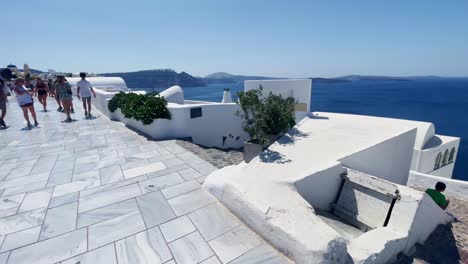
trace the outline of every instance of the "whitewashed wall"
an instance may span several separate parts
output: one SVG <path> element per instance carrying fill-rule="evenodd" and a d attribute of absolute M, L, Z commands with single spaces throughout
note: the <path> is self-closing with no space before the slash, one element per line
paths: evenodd
<path fill-rule="evenodd" d="M 337 165 L 315 173 L 300 180 L 295 183 L 298 193 L 310 204 L 315 208 L 321 209 L 326 211 L 330 210 L 330 203 L 334 203 L 337 196 L 341 186 L 343 179 L 341 175 L 347 170 L 341 164 L 337 164 Z"/>
<path fill-rule="evenodd" d="M 451 139 L 436 147 L 428 149 L 420 150 L 415 150 L 415 152 L 418 152 L 419 158 L 417 163 L 417 167 L 412 167 L 412 170 L 433 175 L 442 177 L 451 178 L 456 160 L 459 146 L 460 140 L 459 138 L 451 138 Z M 446 165 L 434 170 L 435 163 L 438 153 L 442 153 L 442 157 L 445 150 L 448 150 L 448 154 L 454 146 L 456 150 L 455 155 L 452 163 Z"/>
<path fill-rule="evenodd" d="M 468 201 L 468 182 L 466 181 L 452 179 L 440 177 L 435 176 L 414 171 L 410 171 L 410 174 L 407 185 L 413 187 L 424 190 L 428 188 L 435 188 L 435 184 L 439 181 L 445 183 L 447 187 L 444 193 L 446 195 L 454 197 Z"/>
<path fill-rule="evenodd" d="M 367 174 L 373 175 L 392 182 L 403 185 L 406 185 L 410 168 L 416 134 L 416 128 L 410 131 L 359 152 L 351 155 L 340 160 L 344 166 L 363 172 Z"/>
<path fill-rule="evenodd" d="M 108 89 L 115 90 L 126 91 L 128 90 L 127 86 L 125 82 L 122 78 L 118 77 L 87 77 L 86 79 L 91 83 L 92 87 L 101 89 L 103 90 Z M 81 78 L 79 77 L 67 77 L 66 79 L 72 87 L 72 89 L 76 89 L 77 82 L 81 80 Z"/>
<path fill-rule="evenodd" d="M 240 148 L 248 137 L 247 133 L 243 132 L 240 119 L 234 115 L 240 108 L 234 103 L 227 104 L 215 103 L 199 103 L 184 104 L 168 103 L 168 108 L 172 115 L 172 120 L 161 119 L 155 120 L 149 125 L 144 125 L 139 121 L 131 119 L 125 118 L 118 108 L 113 114 L 107 109 L 108 101 L 116 94 L 100 90 L 96 90 L 96 98 L 92 100 L 93 105 L 105 115 L 112 120 L 120 121 L 132 128 L 151 138 L 160 140 L 165 139 L 184 138 L 191 137 L 194 143 L 209 147 L 228 148 Z M 190 113 L 190 108 L 202 108 L 202 117 L 191 118 Z M 222 138 L 225 137 L 224 143 Z"/>
<path fill-rule="evenodd" d="M 287 79 L 283 80 L 249 80 L 244 82 L 244 87 L 245 91 L 253 90 L 254 89 L 258 89 L 261 84 L 264 90 L 264 95 L 271 91 L 275 94 L 280 94 L 285 97 L 293 96 L 299 103 L 307 105 L 307 111 L 305 112 L 310 112 L 310 104 L 312 88 L 312 83 L 311 79 Z"/>

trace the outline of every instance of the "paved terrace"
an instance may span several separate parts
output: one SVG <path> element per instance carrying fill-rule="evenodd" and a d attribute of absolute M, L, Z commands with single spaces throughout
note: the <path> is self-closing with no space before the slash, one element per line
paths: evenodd
<path fill-rule="evenodd" d="M 23 129 L 25 124 L 21 112 L 11 96 L 6 121 L 10 128 L 0 131 L 0 264 L 60 263 L 65 264 L 124 263 L 190 263 L 289 263 L 285 259 L 231 214 L 200 186 L 204 179 L 215 167 L 173 141 L 152 141 L 128 129 L 120 123 L 110 121 L 95 110 L 96 119 L 85 120 L 81 106 L 75 99 L 75 123 L 61 123 L 65 115 L 55 111 L 57 105 L 49 98 L 49 112 L 42 112 L 40 104 L 35 102 L 40 128 Z"/>

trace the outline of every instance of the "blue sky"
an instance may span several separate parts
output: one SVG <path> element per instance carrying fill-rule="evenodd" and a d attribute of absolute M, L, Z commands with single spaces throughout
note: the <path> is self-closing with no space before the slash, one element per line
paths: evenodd
<path fill-rule="evenodd" d="M 149 69 L 170 68 L 199 76 L 219 71 L 241 74 L 288 77 L 325 77 L 356 74 L 406 76 L 416 75 L 468 76 L 468 1 L 405 1 L 401 0 L 385 1 L 322 1 L 238 0 L 148 1 L 92 0 L 69 1 L 35 0 L 11 1 L 2 0 L 1 15 L 5 28 L 9 28 L 7 36 L 3 35 L 0 42 L 0 67 L 10 63 L 21 65 L 26 62 L 33 68 L 44 70 L 49 68 L 69 72 L 86 71 L 98 73 Z"/>

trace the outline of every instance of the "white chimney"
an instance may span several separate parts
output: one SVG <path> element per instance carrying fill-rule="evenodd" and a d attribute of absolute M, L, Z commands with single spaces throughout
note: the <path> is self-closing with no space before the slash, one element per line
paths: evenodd
<path fill-rule="evenodd" d="M 220 103 L 232 103 L 232 99 L 231 94 L 229 89 L 224 89 L 222 102 Z"/>

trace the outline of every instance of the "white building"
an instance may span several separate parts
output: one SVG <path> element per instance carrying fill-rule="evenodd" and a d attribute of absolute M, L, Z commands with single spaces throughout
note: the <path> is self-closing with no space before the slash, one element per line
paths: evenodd
<path fill-rule="evenodd" d="M 399 252 L 409 253 L 416 243 L 423 243 L 437 225 L 449 222 L 451 218 L 424 193 L 406 186 L 411 185 L 421 188 L 432 187 L 437 180 L 447 182 L 447 192 L 468 197 L 468 183 L 451 179 L 459 143 L 459 138 L 436 135 L 434 125 L 430 123 L 396 119 L 333 113 L 310 113 L 311 80 L 263 80 L 259 81 L 246 81 L 245 90 L 256 89 L 261 86 L 267 91 L 293 97 L 299 102 L 296 106 L 297 125 L 249 163 L 226 167 L 210 174 L 203 186 L 245 223 L 284 253 L 299 263 L 315 263 L 322 262 L 345 263 L 351 259 L 358 263 L 385 263 L 394 259 Z M 108 101 L 116 93 L 116 89 L 97 90 L 98 98 L 92 102 L 102 112 L 111 119 L 120 121 L 154 139 L 179 138 L 191 137 L 194 143 L 210 147 L 229 148 L 239 148 L 247 138 L 235 113 L 240 108 L 234 103 L 216 103 L 184 100 L 181 87 L 172 87 L 161 94 L 168 100 L 168 107 L 172 114 L 172 120 L 157 120 L 146 126 L 135 120 L 124 118 L 120 110 L 110 113 L 107 108 Z"/>

